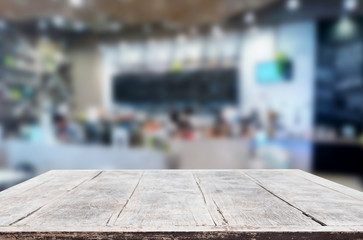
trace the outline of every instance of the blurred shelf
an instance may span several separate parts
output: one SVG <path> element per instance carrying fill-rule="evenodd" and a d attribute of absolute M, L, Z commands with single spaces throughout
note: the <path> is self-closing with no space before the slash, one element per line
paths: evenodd
<path fill-rule="evenodd" d="M 40 71 L 37 71 L 33 69 L 29 68 L 18 68 L 20 67 L 12 68 L 8 67 L 0 66 L 0 72 L 3 71 L 7 72 L 8 74 L 9 72 L 11 73 L 25 75 L 36 75 L 40 74 Z"/>

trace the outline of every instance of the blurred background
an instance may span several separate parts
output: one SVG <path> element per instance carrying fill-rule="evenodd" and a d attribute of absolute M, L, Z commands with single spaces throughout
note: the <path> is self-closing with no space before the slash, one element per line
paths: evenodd
<path fill-rule="evenodd" d="M 313 173 L 362 191 L 363 167 L 363 2 L 355 0 L 144 0 L 0 0 L 0 190 L 52 169 L 261 169 L 300 169 Z"/>

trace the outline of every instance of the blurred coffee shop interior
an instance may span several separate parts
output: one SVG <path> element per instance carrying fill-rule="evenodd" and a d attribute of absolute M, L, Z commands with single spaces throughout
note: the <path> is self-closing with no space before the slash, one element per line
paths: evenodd
<path fill-rule="evenodd" d="M 299 169 L 311 172 L 362 191 L 363 155 L 363 2 L 357 0 L 117 0 L 0 0 L 0 190 L 52 169 Z"/>

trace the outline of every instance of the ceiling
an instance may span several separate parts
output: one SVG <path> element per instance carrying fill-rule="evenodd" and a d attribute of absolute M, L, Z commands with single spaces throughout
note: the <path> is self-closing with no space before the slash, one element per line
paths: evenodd
<path fill-rule="evenodd" d="M 40 19 L 47 19 L 56 16 L 60 16 L 71 21 L 81 21 L 86 24 L 91 25 L 101 24 L 108 21 L 116 21 L 126 25 L 137 26 L 147 24 L 162 24 L 170 28 L 189 27 L 195 25 L 209 24 L 220 22 L 227 18 L 244 11 L 255 10 L 259 9 L 278 0 L 83 0 L 83 4 L 78 7 L 72 6 L 68 0 L 0 0 L 0 17 L 6 19 L 17 21 L 24 21 Z"/>

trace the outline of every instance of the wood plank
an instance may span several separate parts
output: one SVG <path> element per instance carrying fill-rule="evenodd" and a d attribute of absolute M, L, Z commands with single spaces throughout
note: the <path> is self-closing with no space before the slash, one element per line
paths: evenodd
<path fill-rule="evenodd" d="M 96 175 L 98 171 L 51 171 L 8 190 L 4 191 L 0 194 L 0 226 L 12 225 L 31 215 L 59 197 L 71 191 L 90 179 Z"/>
<path fill-rule="evenodd" d="M 201 190 L 204 194 L 206 203 L 217 225 L 240 226 L 246 227 L 269 226 L 317 226 L 319 224 L 302 214 L 301 212 L 282 201 L 263 189 L 250 179 L 238 171 L 220 171 L 216 172 L 195 172 L 194 174 L 197 181 L 200 186 Z"/>
<path fill-rule="evenodd" d="M 350 232 L 346 233 L 340 232 L 274 232 L 230 232 L 226 231 L 218 232 L 150 232 L 82 232 L 61 232 L 36 232 L 0 233 L 0 239 L 5 240 L 23 239 L 36 240 L 52 239 L 55 240 L 67 240 L 71 239 L 78 240 L 108 240 L 112 239 L 123 240 L 138 240 L 142 239 L 149 240 L 158 240 L 162 239 L 173 240 L 171 239 L 180 240 L 194 240 L 198 239 L 219 240 L 223 239 L 232 240 L 310 240 L 363 240 L 362 234 L 358 232 Z"/>
<path fill-rule="evenodd" d="M 60 198 L 44 207 L 31 216 L 15 224 L 18 226 L 57 226 L 67 227 L 72 226 L 105 226 L 113 221 L 128 202 L 137 187 L 142 175 L 142 171 L 102 171 L 99 175 L 76 189 L 64 195 Z"/>
<path fill-rule="evenodd" d="M 263 171 L 244 171 L 245 174 L 267 191 L 298 209 L 310 218 L 324 226 L 348 226 L 363 225 L 363 202 L 355 197 L 347 195 L 323 185 L 304 178 L 299 175 L 294 171 L 285 172 L 282 174 L 278 171 Z"/>
<path fill-rule="evenodd" d="M 295 174 L 299 175 L 300 176 L 317 184 L 324 186 L 333 190 L 352 197 L 363 201 L 363 193 L 359 191 L 342 185 L 328 180 L 312 174 L 299 170 L 295 170 Z"/>
<path fill-rule="evenodd" d="M 180 226 L 215 226 L 207 207 L 204 202 L 203 196 L 200 192 L 191 172 L 185 171 L 153 171 L 146 172 L 140 182 L 139 186 L 134 193 L 132 198 L 123 210 L 115 223 L 116 226 L 124 227 L 155 226 L 171 227 Z"/>
<path fill-rule="evenodd" d="M 49 180 L 53 177 L 55 172 L 53 171 L 49 171 L 47 172 L 42 174 L 36 177 L 32 178 L 28 180 L 18 184 L 10 188 L 4 190 L 0 192 L 0 201 L 6 198 L 20 194 L 20 193 L 36 186 L 44 183 Z"/>
<path fill-rule="evenodd" d="M 195 239 L 292 240 L 296 239 L 315 240 L 363 240 L 363 225 L 361 193 L 299 171 L 263 170 L 212 170 L 197 170 L 193 171 L 53 171 L 0 193 L 0 218 L 4 223 L 0 228 L 0 239 L 72 239 L 76 240 L 91 239 L 169 239 L 188 240 Z"/>

